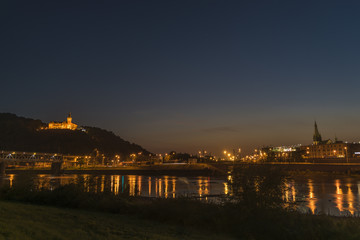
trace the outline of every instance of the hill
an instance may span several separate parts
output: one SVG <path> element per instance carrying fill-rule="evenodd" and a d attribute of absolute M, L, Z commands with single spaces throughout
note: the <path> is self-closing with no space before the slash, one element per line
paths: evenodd
<path fill-rule="evenodd" d="M 74 130 L 60 130 L 56 129 L 50 130 L 38 130 L 42 127 L 46 127 L 46 124 L 41 121 L 28 118 L 20 117 L 14 114 L 8 113 L 0 113 L 0 150 L 35 152 L 43 152 L 67 154 L 82 155 L 86 154 L 87 155 L 93 154 L 96 150 L 100 153 L 106 156 L 113 156 L 117 154 L 126 157 L 133 153 L 141 152 L 144 154 L 151 154 L 149 152 L 138 145 L 124 140 L 113 133 L 109 131 L 95 127 L 86 126 L 82 127 L 87 131 Z"/>

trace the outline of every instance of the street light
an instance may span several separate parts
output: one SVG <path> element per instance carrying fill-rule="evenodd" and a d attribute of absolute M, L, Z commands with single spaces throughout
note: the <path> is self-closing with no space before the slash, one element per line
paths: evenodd
<path fill-rule="evenodd" d="M 348 158 L 348 154 L 347 149 L 349 148 L 345 147 L 344 146 L 345 152 L 346 162 L 349 163 Z"/>
<path fill-rule="evenodd" d="M 227 152 L 225 149 L 223 152 L 225 156 L 224 160 L 226 160 Z"/>

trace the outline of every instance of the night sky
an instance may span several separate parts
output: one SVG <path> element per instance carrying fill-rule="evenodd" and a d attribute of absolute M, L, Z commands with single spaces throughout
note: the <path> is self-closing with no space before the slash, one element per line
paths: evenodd
<path fill-rule="evenodd" d="M 22 116 L 49 121 L 64 121 L 68 112 L 72 111 L 74 123 L 95 126 L 110 130 L 127 140 L 137 143 L 152 152 L 163 152 L 173 150 L 192 153 L 205 149 L 217 154 L 223 149 L 242 148 L 246 153 L 262 145 L 276 145 L 309 144 L 312 140 L 314 119 L 318 122 L 319 129 L 325 139 L 337 137 L 342 140 L 360 141 L 360 1 L 258 1 L 254 0 L 234 1 L 96 1 L 10 1 L 1 1 L 0 10 L 1 42 L 1 78 L 0 112 L 10 112 Z"/>

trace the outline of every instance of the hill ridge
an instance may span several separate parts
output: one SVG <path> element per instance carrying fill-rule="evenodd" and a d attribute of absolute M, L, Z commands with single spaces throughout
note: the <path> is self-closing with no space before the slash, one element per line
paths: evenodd
<path fill-rule="evenodd" d="M 62 154 L 85 155 L 92 155 L 95 151 L 109 157 L 116 155 L 121 155 L 123 160 L 131 154 L 141 152 L 144 154 L 149 154 L 151 153 L 139 145 L 125 140 L 111 131 L 91 126 L 81 126 L 87 131 L 75 130 L 54 129 L 40 130 L 48 125 L 40 120 L 23 117 L 12 113 L 0 113 L 0 150 L 4 150 L 32 152 L 53 152 Z"/>

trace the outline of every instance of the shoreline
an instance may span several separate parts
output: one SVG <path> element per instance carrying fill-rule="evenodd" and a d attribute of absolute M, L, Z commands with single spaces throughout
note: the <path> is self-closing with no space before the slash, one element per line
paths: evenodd
<path fill-rule="evenodd" d="M 222 172 L 217 169 L 205 164 L 194 165 L 162 166 L 154 166 L 132 167 L 113 167 L 97 167 L 93 168 L 71 169 L 72 168 L 66 169 L 61 169 L 60 174 L 86 174 L 109 175 L 150 175 L 159 176 L 163 175 L 182 176 L 225 176 L 224 172 Z M 54 173 L 49 169 L 34 168 L 30 169 L 6 169 L 6 174 L 30 173 L 37 174 L 50 174 Z"/>
<path fill-rule="evenodd" d="M 182 176 L 208 176 L 223 177 L 229 175 L 229 170 L 233 167 L 244 165 L 257 166 L 262 167 L 275 168 L 290 174 L 291 175 L 325 174 L 350 175 L 360 175 L 360 164 L 335 164 L 331 163 L 327 164 L 323 163 L 264 163 L 250 164 L 239 163 L 235 164 L 202 164 L 180 165 L 166 165 L 144 166 L 118 167 L 94 167 L 72 168 L 66 168 L 61 170 L 58 174 L 85 174 L 108 175 L 150 175 L 159 176 L 163 175 Z M 35 174 L 53 174 L 52 170 L 48 168 L 6 168 L 6 174 L 32 173 Z"/>

